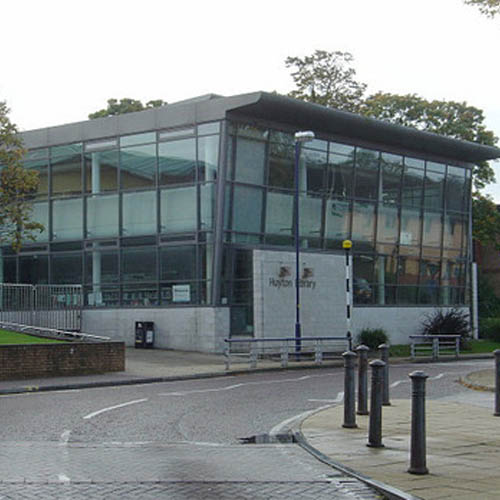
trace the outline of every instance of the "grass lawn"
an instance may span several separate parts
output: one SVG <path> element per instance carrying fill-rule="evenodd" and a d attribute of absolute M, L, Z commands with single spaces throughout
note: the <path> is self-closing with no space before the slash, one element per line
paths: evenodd
<path fill-rule="evenodd" d="M 0 344 L 22 344 L 45 343 L 60 343 L 65 341 L 43 338 L 34 336 L 0 329 Z"/>
<path fill-rule="evenodd" d="M 495 342 L 488 340 L 481 339 L 479 340 L 472 340 L 468 342 L 470 349 L 461 349 L 460 353 L 467 354 L 492 353 L 496 349 L 500 349 L 500 343 Z M 390 345 L 390 356 L 395 357 L 410 357 L 410 345 Z"/>

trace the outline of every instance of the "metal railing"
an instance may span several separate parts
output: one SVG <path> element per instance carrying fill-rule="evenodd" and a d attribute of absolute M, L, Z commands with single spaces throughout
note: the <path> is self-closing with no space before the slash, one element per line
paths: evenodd
<path fill-rule="evenodd" d="M 441 335 L 415 335 L 409 336 L 411 343 L 411 357 L 414 358 L 418 356 L 430 356 L 433 360 L 437 360 L 440 355 L 453 355 L 458 358 L 460 347 L 460 335 L 443 334 Z"/>
<path fill-rule="evenodd" d="M 10 322 L 0 321 L 0 327 L 5 329 L 22 333 L 32 334 L 43 337 L 60 339 L 63 340 L 71 340 L 86 341 L 90 342 L 95 341 L 97 342 L 110 340 L 110 337 L 99 336 L 80 332 L 61 330 L 53 328 L 42 327 L 15 323 Z"/>
<path fill-rule="evenodd" d="M 352 349 L 352 339 L 349 335 L 344 337 L 301 337 L 299 341 L 295 337 L 277 338 L 279 337 L 238 339 L 225 339 L 227 346 L 224 351 L 226 371 L 230 369 L 231 363 L 238 359 L 246 358 L 252 369 L 257 367 L 258 359 L 279 357 L 282 367 L 287 368 L 290 355 L 297 359 L 305 360 L 314 358 L 315 364 L 321 364 L 326 355 L 339 355 Z M 300 342 L 300 350 L 297 350 L 297 343 Z M 239 350 L 235 350 L 237 345 Z"/>
<path fill-rule="evenodd" d="M 24 325 L 30 325 L 67 331 L 81 331 L 81 312 L 83 300 L 81 285 L 38 285 L 16 284 L 0 284 L 0 321 L 9 322 Z"/>

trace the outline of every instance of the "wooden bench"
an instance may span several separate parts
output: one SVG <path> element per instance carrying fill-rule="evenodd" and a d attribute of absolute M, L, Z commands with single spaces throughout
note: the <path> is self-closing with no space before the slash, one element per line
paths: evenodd
<path fill-rule="evenodd" d="M 411 343 L 411 357 L 414 359 L 420 356 L 430 356 L 433 360 L 437 360 L 440 355 L 453 355 L 458 359 L 460 346 L 460 335 L 444 334 L 438 334 L 434 335 L 415 335 L 409 336 Z"/>

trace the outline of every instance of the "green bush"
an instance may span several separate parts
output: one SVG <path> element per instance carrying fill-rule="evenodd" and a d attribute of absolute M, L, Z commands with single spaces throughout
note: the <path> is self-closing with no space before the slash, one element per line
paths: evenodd
<path fill-rule="evenodd" d="M 387 343 L 388 341 L 388 337 L 384 330 L 380 328 L 370 329 L 372 328 L 364 328 L 359 334 L 357 338 L 358 344 L 364 344 L 372 350 L 376 350 L 380 344 Z"/>
<path fill-rule="evenodd" d="M 485 338 L 495 342 L 500 342 L 500 317 L 493 318 L 486 318 L 480 321 L 480 333 L 482 338 Z"/>
<path fill-rule="evenodd" d="M 439 335 L 448 334 L 459 335 L 461 336 L 460 340 L 461 348 L 465 348 L 470 337 L 470 329 L 469 316 L 467 312 L 453 308 L 445 311 L 440 309 L 431 314 L 426 316 L 418 333 L 420 335 Z"/>

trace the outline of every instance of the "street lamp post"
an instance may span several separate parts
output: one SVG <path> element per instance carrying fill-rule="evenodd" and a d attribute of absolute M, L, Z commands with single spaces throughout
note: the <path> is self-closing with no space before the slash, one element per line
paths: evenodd
<path fill-rule="evenodd" d="M 302 143 L 312 141 L 315 137 L 314 132 L 310 131 L 299 131 L 294 134 L 295 144 L 295 154 L 294 173 L 295 177 L 294 230 L 295 242 L 296 264 L 296 272 L 295 289 L 296 293 L 295 302 L 296 317 L 295 328 L 295 349 L 297 356 L 301 349 L 301 334 L 300 311 L 300 248 L 299 225 L 299 193 L 300 189 L 299 168 L 300 156 Z"/>

